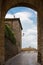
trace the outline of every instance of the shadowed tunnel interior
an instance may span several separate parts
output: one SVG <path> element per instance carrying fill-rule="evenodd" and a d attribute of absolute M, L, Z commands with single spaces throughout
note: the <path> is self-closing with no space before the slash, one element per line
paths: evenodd
<path fill-rule="evenodd" d="M 5 60 L 5 49 L 4 44 L 5 46 L 4 33 L 5 23 L 5 19 L 4 19 L 7 11 L 11 8 L 14 7 L 18 6 L 22 6 L 29 7 L 36 10 L 38 13 L 38 22 L 37 26 L 38 32 L 38 62 L 39 62 L 43 65 L 43 32 L 42 27 L 43 29 L 43 23 L 42 25 L 43 21 L 42 23 L 43 19 L 43 6 L 42 8 L 43 4 L 43 1 L 41 0 L 42 1 L 38 0 L 24 0 L 26 1 L 22 0 L 17 0 L 19 1 L 15 0 L 17 1 L 13 0 L 14 1 L 10 0 L 9 1 L 7 0 L 1 0 L 0 3 L 0 10 L 1 8 L 0 12 L 0 16 L 1 14 L 0 19 L 1 23 L 0 24 L 0 61 L 1 65 L 4 64 Z M 19 21 L 20 23 L 20 20 L 17 19 L 16 21 L 18 22 Z M 18 51 L 19 47 L 19 45 L 17 48 Z M 18 53 L 20 50 L 17 52 Z M 40 60 L 41 58 L 41 62 Z M 17 24 L 17 23 L 16 22 L 16 24 Z M 18 23 L 18 25 L 19 25 L 19 24 Z M 21 29 L 20 28 L 20 30 L 21 30 Z M 20 44 L 20 43 L 19 42 L 19 44 Z M 10 48 L 10 50 L 11 50 L 11 49 Z"/>

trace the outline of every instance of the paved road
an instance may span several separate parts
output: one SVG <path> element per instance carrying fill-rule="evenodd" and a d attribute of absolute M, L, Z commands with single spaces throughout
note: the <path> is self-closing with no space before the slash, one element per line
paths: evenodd
<path fill-rule="evenodd" d="M 37 63 L 37 53 L 32 51 L 30 52 L 22 52 L 16 56 L 7 61 L 5 65 L 39 65 L 41 64 Z"/>

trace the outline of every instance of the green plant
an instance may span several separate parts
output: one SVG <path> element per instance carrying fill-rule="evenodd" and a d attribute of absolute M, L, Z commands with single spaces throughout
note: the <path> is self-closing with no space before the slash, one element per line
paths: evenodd
<path fill-rule="evenodd" d="M 14 34 L 8 25 L 5 25 L 5 37 L 7 37 L 12 43 L 16 45 L 16 40 L 14 36 Z"/>

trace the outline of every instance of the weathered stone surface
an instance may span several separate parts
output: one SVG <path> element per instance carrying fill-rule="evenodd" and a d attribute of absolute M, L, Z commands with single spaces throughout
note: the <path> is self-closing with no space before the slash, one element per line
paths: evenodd
<path fill-rule="evenodd" d="M 7 38 L 5 38 L 5 61 L 6 61 L 11 58 L 17 54 L 18 54 L 18 51 L 16 50 L 18 50 L 16 45 L 12 44 L 12 42 Z"/>
<path fill-rule="evenodd" d="M 3 44 L 4 46 L 4 39 L 3 35 L 4 37 L 4 31 L 3 33 L 4 29 L 4 25 L 5 24 L 1 23 L 5 21 L 3 20 L 5 15 L 6 15 L 6 12 L 11 8 L 17 6 L 24 6 L 29 7 L 33 9 L 37 10 L 38 14 L 38 50 L 41 54 L 41 62 L 42 60 L 41 64 L 43 65 L 43 0 L 12 0 L 14 1 L 10 0 L 0 0 L 1 6 L 0 4 L 1 11 L 0 11 L 2 14 L 0 17 L 0 21 L 1 21 L 0 25 L 2 26 L 2 28 L 0 27 L 0 33 L 1 31 L 0 36 L 0 45 L 1 45 L 1 43 L 4 48 Z M 2 51 L 3 52 L 4 52 L 4 50 L 0 51 L 0 55 Z M 1 54 L 0 56 L 1 59 L 0 60 L 2 59 L 3 60 Z M 1 49 L 0 50 L 3 48 L 1 46 Z M 3 55 L 4 57 L 4 54 Z"/>
<path fill-rule="evenodd" d="M 22 26 L 19 18 L 16 18 L 12 19 L 5 19 L 5 23 L 8 25 L 9 25 L 13 32 L 16 39 L 16 44 L 18 48 L 18 52 L 22 51 L 21 50 L 21 46 L 22 40 L 21 41 L 22 37 Z"/>
<path fill-rule="evenodd" d="M 21 34 L 22 28 L 21 23 L 19 18 L 13 18 L 15 19 L 10 18 L 12 19 L 5 19 L 5 24 L 7 24 L 10 28 L 14 34 L 14 36 L 16 40 L 16 46 L 13 46 L 12 42 L 9 40 L 7 40 L 9 39 L 5 37 L 5 61 L 16 55 L 17 53 L 21 52 Z"/>

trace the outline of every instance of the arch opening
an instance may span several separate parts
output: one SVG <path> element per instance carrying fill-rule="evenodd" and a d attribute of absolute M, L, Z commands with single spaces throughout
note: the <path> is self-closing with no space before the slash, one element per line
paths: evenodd
<path fill-rule="evenodd" d="M 19 3 L 12 4 L 9 6 L 7 7 L 9 8 L 6 8 L 4 16 L 4 18 L 6 14 L 9 10 L 10 9 L 16 7 L 14 8 L 19 7 L 25 7 L 30 8 L 38 12 L 38 8 L 36 6 L 35 7 L 33 3 L 32 5 L 30 1 L 30 3 L 26 2 L 17 2 Z"/>
<path fill-rule="evenodd" d="M 16 36 L 18 37 L 16 38 L 17 42 L 19 42 L 19 44 L 18 45 L 20 45 L 19 51 L 21 48 L 23 52 L 25 48 L 25 51 L 29 51 L 29 48 L 32 51 L 32 50 L 36 51 L 38 48 L 37 48 L 37 12 L 35 10 L 32 9 L 27 7 L 15 7 L 15 8 L 12 8 L 7 13 L 6 15 L 5 18 L 9 19 L 10 18 L 10 19 L 16 19 L 19 18 L 20 19 L 20 22 L 22 24 L 22 27 L 23 27 L 22 35 L 20 33 L 21 33 L 20 31 L 22 30 L 19 31 L 20 32 L 19 34 L 18 33 L 16 33 L 17 35 Z M 22 37 L 22 41 L 21 40 L 20 38 Z M 19 37 L 19 34 L 20 34 L 20 37 Z M 13 24 L 13 23 L 12 24 Z M 14 26 L 14 25 L 13 25 Z M 14 30 L 14 29 L 13 30 Z M 16 32 L 17 32 L 17 31 Z M 20 41 L 19 40 L 20 40 Z M 22 43 L 21 43 L 22 42 Z"/>
<path fill-rule="evenodd" d="M 15 18 L 20 18 L 22 24 L 22 26 L 24 23 L 22 23 L 22 21 L 24 20 L 24 21 L 30 21 L 30 22 L 27 27 L 29 27 L 29 24 L 30 24 L 31 27 L 31 23 L 33 23 L 33 27 L 36 27 L 36 34 L 37 34 L 37 23 L 36 22 L 37 22 L 37 12 L 35 10 L 32 10 L 33 9 L 27 8 L 27 7 L 15 7 L 15 8 L 12 8 L 8 12 L 6 16 L 6 18 L 14 18 L 15 17 Z M 26 26 L 23 27 L 23 31 L 24 31 L 23 33 L 23 36 L 25 31 L 24 31 L 24 29 Z M 33 20 L 35 23 L 31 22 L 33 17 Z M 36 19 L 34 19 L 34 17 L 36 17 Z M 24 15 L 24 18 L 23 18 L 23 15 Z M 29 16 L 30 16 L 30 19 L 29 19 Z M 27 17 L 25 17 L 25 16 L 27 16 Z M 28 20 L 25 20 L 28 19 Z M 36 26 L 35 26 L 36 23 Z M 37 36 L 36 36 L 37 39 Z M 25 18 L 27 18 L 25 19 Z M 24 19 L 22 20 L 22 19 Z M 24 9 L 24 10 L 23 9 Z M 25 11 L 24 10 L 25 10 Z M 9 13 L 10 13 L 10 14 Z M 26 15 L 25 14 L 26 14 Z M 36 16 L 35 16 L 36 15 Z M 30 21 L 31 20 L 31 21 Z M 26 24 L 25 24 L 26 25 Z M 28 28 L 27 28 L 28 29 Z M 30 29 L 29 29 L 30 30 Z M 31 33 L 31 32 L 30 32 Z M 37 44 L 37 43 L 36 43 Z M 36 46 L 37 46 L 37 45 Z"/>
<path fill-rule="evenodd" d="M 42 16 L 42 10 L 43 10 L 43 7 L 42 7 L 42 1 L 38 1 L 36 0 L 35 2 L 34 0 L 31 1 L 31 0 L 26 0 L 25 1 L 23 0 L 21 1 L 21 0 L 18 0 L 18 1 L 17 0 L 15 1 L 15 0 L 12 1 L 12 0 L 10 0 L 9 1 L 7 0 L 6 1 L 4 0 L 2 1 L 3 3 L 2 3 L 1 10 L 2 12 L 1 12 L 2 14 L 1 15 L 2 17 L 1 17 L 1 21 L 4 23 L 3 21 L 4 21 L 4 18 L 7 12 L 10 8 L 12 8 L 12 7 L 16 7 L 16 6 L 26 6 L 34 9 L 37 10 L 38 13 L 38 52 L 39 52 L 38 55 L 39 57 L 38 57 L 39 59 L 38 59 L 40 63 L 42 63 L 42 65 L 43 65 L 43 60 L 42 59 L 43 59 L 43 53 L 42 53 L 42 48 L 41 47 L 43 47 L 43 46 L 40 46 L 42 42 L 41 42 L 42 41 L 42 37 L 43 35 L 42 34 L 43 34 L 41 31 L 42 31 L 42 26 L 41 25 L 42 25 L 42 22 L 41 22 L 43 18 Z M 2 26 L 1 28 L 3 28 L 3 29 L 1 29 L 2 30 L 2 33 L 1 33 L 1 39 L 5 37 L 3 37 L 4 36 L 3 29 L 4 29 L 4 24 L 1 24 Z M 1 57 L 2 60 L 1 60 L 2 63 L 5 60 Z M 2 44 L 4 44 L 4 41 L 2 42 L 2 39 L 1 42 Z M 4 51 L 2 50 L 1 53 L 4 53 Z M 28 2 L 28 5 L 26 4 Z M 4 54 L 2 56 L 4 57 Z M 21 5 L 20 3 L 22 3 Z M 42 55 L 40 56 L 40 54 Z M 40 61 L 41 58 L 41 61 Z M 18 4 L 16 5 L 16 4 Z M 32 5 L 34 5 L 32 6 Z M 40 24 L 41 23 L 41 25 Z M 1 48 L 2 49 L 2 47 Z M 41 53 L 39 54 L 39 53 Z M 41 31 L 40 31 L 41 30 Z M 3 35 L 3 36 L 2 36 Z M 42 36 L 41 35 L 42 35 Z M 3 39 L 4 40 L 4 39 Z M 3 46 L 4 47 L 4 46 Z"/>

